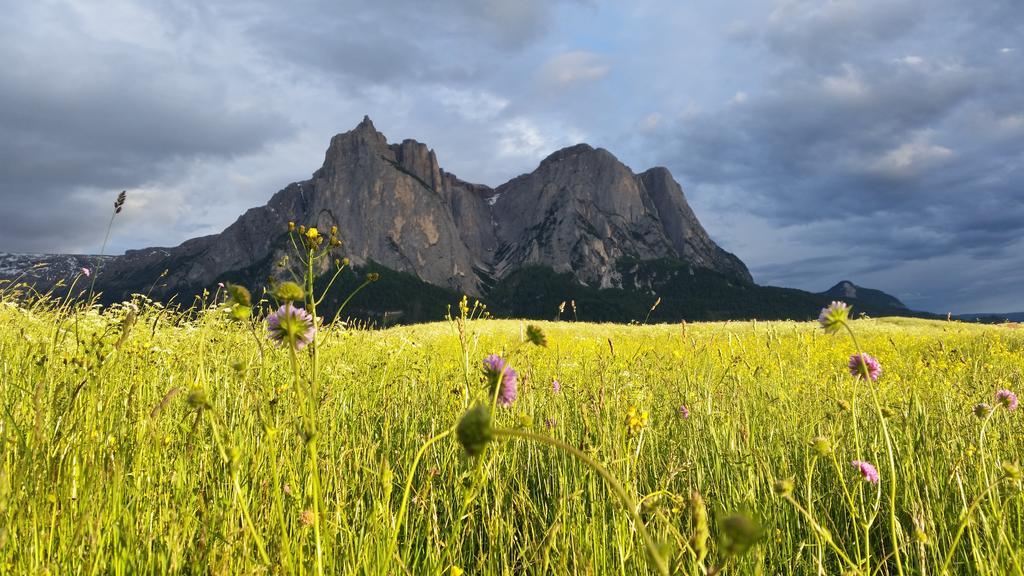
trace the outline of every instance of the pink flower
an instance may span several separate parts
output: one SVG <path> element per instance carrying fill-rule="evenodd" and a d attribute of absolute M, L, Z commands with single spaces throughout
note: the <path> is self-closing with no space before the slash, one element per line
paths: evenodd
<path fill-rule="evenodd" d="M 316 328 L 312 315 L 304 309 L 295 307 L 289 302 L 268 316 L 267 321 L 269 335 L 280 347 L 289 346 L 299 351 L 315 340 Z"/>
<path fill-rule="evenodd" d="M 880 482 L 880 478 L 876 468 L 870 462 L 855 460 L 852 462 L 852 466 L 857 469 L 864 480 L 876 485 Z"/>
<path fill-rule="evenodd" d="M 484 366 L 484 373 L 489 383 L 492 394 L 497 387 L 498 393 L 497 397 L 498 403 L 504 406 L 509 406 L 514 402 L 517 396 L 517 390 L 518 376 L 516 372 L 504 359 L 497 355 L 493 354 L 486 357 L 483 362 Z"/>
<path fill-rule="evenodd" d="M 1006 389 L 1002 389 L 997 392 L 995 396 L 997 404 L 1002 406 L 1011 411 L 1016 410 L 1018 406 L 1018 399 L 1015 393 Z"/>
<path fill-rule="evenodd" d="M 559 381 L 557 380 L 553 380 L 552 385 L 552 392 L 557 393 L 561 391 L 561 385 Z"/>
<path fill-rule="evenodd" d="M 688 419 L 690 416 L 690 411 L 687 406 L 684 404 L 679 406 L 679 412 L 680 416 L 684 419 Z"/>
<path fill-rule="evenodd" d="M 91 274 L 90 268 L 84 267 L 82 269 L 81 267 L 81 272 L 85 277 L 89 277 Z"/>
<path fill-rule="evenodd" d="M 869 379 L 876 382 L 882 374 L 882 368 L 880 362 L 866 353 L 861 354 L 855 354 L 850 357 L 848 366 L 850 371 L 853 376 L 864 379 L 866 370 Z"/>
<path fill-rule="evenodd" d="M 224 289 L 225 288 L 225 284 L 223 282 L 219 282 L 218 285 L 218 286 L 220 289 Z"/>

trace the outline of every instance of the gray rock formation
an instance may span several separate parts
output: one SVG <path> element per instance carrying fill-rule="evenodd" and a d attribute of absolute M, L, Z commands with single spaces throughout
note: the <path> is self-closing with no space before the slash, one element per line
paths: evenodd
<path fill-rule="evenodd" d="M 190 240 L 177 247 L 131 251 L 107 263 L 103 277 L 104 290 L 119 297 L 146 289 L 166 271 L 154 293 L 165 296 L 178 290 L 213 286 L 227 273 L 243 272 L 246 277 L 262 278 L 275 272 L 274 263 L 288 251 L 287 222 L 292 221 L 326 230 L 335 224 L 344 243 L 342 252 L 358 265 L 370 261 L 414 275 L 432 284 L 479 296 L 491 282 L 527 265 L 543 265 L 560 272 L 572 272 L 581 283 L 602 287 L 619 287 L 623 281 L 617 266 L 625 259 L 678 258 L 694 267 L 714 270 L 742 283 L 752 282 L 744 263 L 712 242 L 688 205 L 682 191 L 665 168 L 655 168 L 637 175 L 607 151 L 581 144 L 553 153 L 536 170 L 493 189 L 463 181 L 439 168 L 435 152 L 413 139 L 390 145 L 366 117 L 355 129 L 332 138 L 322 167 L 309 180 L 293 183 L 273 196 L 266 206 L 250 209 L 220 234 Z"/>

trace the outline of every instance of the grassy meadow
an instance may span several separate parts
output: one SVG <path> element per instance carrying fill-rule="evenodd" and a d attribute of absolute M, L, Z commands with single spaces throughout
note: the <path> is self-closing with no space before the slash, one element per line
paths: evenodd
<path fill-rule="evenodd" d="M 884 368 L 878 382 L 854 378 L 846 365 L 856 349 L 848 333 L 826 334 L 817 323 L 743 322 L 634 326 L 542 321 L 546 347 L 533 344 L 524 321 L 474 319 L 471 311 L 448 321 L 382 330 L 321 326 L 315 344 L 295 353 L 270 341 L 262 314 L 234 322 L 217 305 L 187 314 L 145 300 L 98 310 L 4 297 L 0 307 L 0 574 L 656 574 L 660 569 L 682 574 L 1019 574 L 1024 563 L 1024 508 L 1021 497 L 1021 413 L 995 401 L 997 389 L 1020 390 L 1024 371 L 1024 332 L 1012 327 L 887 318 L 850 320 L 860 344 Z M 476 457 L 468 455 L 454 427 L 477 401 L 494 404 L 481 366 L 489 354 L 499 354 L 519 375 L 515 402 L 493 409 L 493 438 Z M 872 462 L 881 480 L 875 485 L 850 463 Z M 608 471 L 621 494 L 589 464 Z"/>

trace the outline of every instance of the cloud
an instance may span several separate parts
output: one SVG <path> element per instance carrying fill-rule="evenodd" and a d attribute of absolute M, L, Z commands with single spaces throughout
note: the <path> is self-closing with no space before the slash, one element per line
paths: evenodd
<path fill-rule="evenodd" d="M 931 143 L 929 134 L 919 134 L 908 142 L 886 152 L 868 167 L 869 172 L 893 181 L 917 179 L 922 176 L 925 171 L 936 169 L 954 156 L 953 151 L 947 147 Z"/>
<path fill-rule="evenodd" d="M 560 90 L 576 85 L 595 81 L 605 77 L 611 69 L 605 58 L 597 54 L 581 51 L 573 51 L 554 56 L 545 62 L 541 69 L 540 74 L 543 83 L 550 88 Z"/>
<path fill-rule="evenodd" d="M 987 304 L 1024 309 L 1024 302 L 1000 279 L 969 283 L 959 276 L 970 270 L 1020 269 L 1024 258 L 1015 248 L 1024 236 L 1024 196 L 1017 182 L 1023 167 L 1021 112 L 1024 108 L 1024 70 L 993 57 L 988 45 L 1003 46 L 1015 25 L 992 23 L 993 13 L 975 14 L 951 1 L 929 3 L 930 11 L 922 13 L 923 2 L 783 1 L 764 17 L 760 39 L 735 41 L 754 65 L 771 71 L 743 91 L 749 95 L 742 107 L 734 99 L 659 126 L 644 137 L 643 144 L 687 186 L 687 193 L 714 236 L 745 259 L 759 281 L 820 290 L 843 278 L 908 295 L 911 304 L 927 309 L 981 309 Z M 1024 15 L 997 11 L 1020 28 Z"/>

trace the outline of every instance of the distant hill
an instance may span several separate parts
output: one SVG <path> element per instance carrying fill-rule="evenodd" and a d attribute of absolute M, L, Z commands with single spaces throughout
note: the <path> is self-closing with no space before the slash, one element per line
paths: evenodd
<path fill-rule="evenodd" d="M 987 313 L 961 314 L 953 315 L 954 319 L 987 323 L 1016 322 L 1024 322 L 1024 312 L 1016 312 L 1014 313 Z"/>
<path fill-rule="evenodd" d="M 908 310 L 907 306 L 897 298 L 880 290 L 861 287 L 847 280 L 843 280 L 821 294 L 835 300 L 849 300 L 854 299 L 874 307 L 901 310 Z"/>

